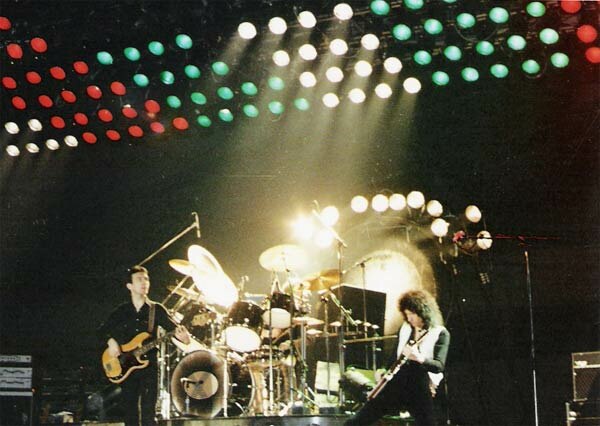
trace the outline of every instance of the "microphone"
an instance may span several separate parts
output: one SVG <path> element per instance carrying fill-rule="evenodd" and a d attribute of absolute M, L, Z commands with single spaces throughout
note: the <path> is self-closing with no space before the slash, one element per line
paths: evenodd
<path fill-rule="evenodd" d="M 194 217 L 194 225 L 196 229 L 196 235 L 199 240 L 201 238 L 201 234 L 199 221 L 199 217 L 197 213 L 196 212 L 192 212 L 192 214 Z"/>

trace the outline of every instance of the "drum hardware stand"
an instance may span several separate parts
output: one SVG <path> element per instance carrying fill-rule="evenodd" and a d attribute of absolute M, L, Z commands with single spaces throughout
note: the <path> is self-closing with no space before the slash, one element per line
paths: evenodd
<path fill-rule="evenodd" d="M 169 389 L 170 377 L 170 354 L 167 349 L 167 342 L 163 341 L 159 347 L 159 355 L 158 362 L 160 367 L 158 371 L 158 393 L 159 397 L 157 401 L 157 407 L 156 411 L 162 420 L 170 420 L 171 416 L 171 397 Z M 164 334 L 164 330 L 159 326 L 158 336 L 159 338 Z"/>

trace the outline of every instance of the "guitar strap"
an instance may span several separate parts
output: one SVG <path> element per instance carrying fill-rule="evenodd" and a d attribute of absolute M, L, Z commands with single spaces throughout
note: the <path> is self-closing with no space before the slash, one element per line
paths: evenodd
<path fill-rule="evenodd" d="M 149 334 L 152 334 L 154 328 L 155 316 L 156 311 L 155 304 L 154 302 L 148 301 L 149 307 L 148 331 Z"/>

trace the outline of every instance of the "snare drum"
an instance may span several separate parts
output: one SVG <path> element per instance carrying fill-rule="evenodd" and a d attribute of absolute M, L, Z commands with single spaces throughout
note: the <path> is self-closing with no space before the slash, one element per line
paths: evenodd
<path fill-rule="evenodd" d="M 225 344 L 233 350 L 239 352 L 251 352 L 260 348 L 261 341 L 260 334 L 262 326 L 262 319 L 263 309 L 252 301 L 237 301 L 231 307 L 229 311 L 225 322 L 226 326 L 224 333 Z"/>
<path fill-rule="evenodd" d="M 279 292 L 273 292 L 268 300 L 270 301 L 270 311 L 266 309 L 263 315 L 264 324 L 271 325 L 275 328 L 281 328 L 281 329 L 289 327 L 291 324 L 292 300 L 290 295 Z"/>

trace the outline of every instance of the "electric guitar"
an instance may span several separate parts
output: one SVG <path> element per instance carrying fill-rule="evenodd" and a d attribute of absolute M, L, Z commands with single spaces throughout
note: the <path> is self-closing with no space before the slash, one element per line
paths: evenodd
<path fill-rule="evenodd" d="M 143 343 L 151 337 L 150 333 L 144 332 L 140 333 L 124 345 L 121 345 L 121 353 L 118 357 L 110 356 L 108 348 L 102 353 L 102 365 L 105 374 L 110 382 L 118 384 L 123 382 L 133 371 L 147 367 L 150 361 L 143 357 L 151 350 L 174 335 L 175 331 L 165 333 L 162 337 Z"/>

